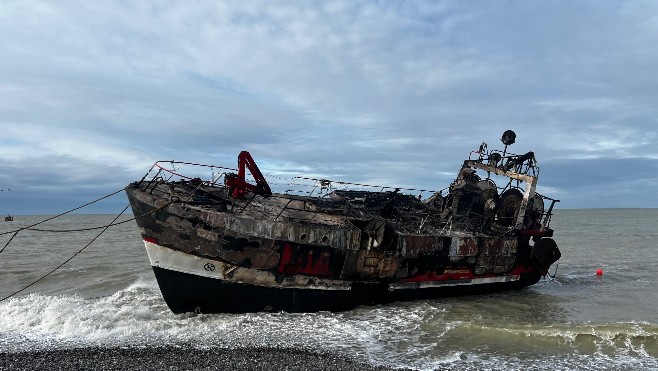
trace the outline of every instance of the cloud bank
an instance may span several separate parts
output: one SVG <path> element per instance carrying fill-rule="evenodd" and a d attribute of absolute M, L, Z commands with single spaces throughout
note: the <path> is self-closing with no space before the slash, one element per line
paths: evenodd
<path fill-rule="evenodd" d="M 110 193 L 143 176 L 154 161 L 171 159 L 233 166 L 240 150 L 249 150 L 264 171 L 281 174 L 307 174 L 340 180 L 441 190 L 452 181 L 464 157 L 484 140 L 496 147 L 504 129 L 517 131 L 516 154 L 534 150 L 542 169 L 541 190 L 563 200 L 559 207 L 658 207 L 658 198 L 649 186 L 656 183 L 658 74 L 653 73 L 658 61 L 658 5 L 654 2 L 613 2 L 579 1 L 526 2 L 398 1 L 92 2 L 7 1 L 0 4 L 0 190 L 0 212 L 19 214 L 57 213 Z M 125 199 L 95 211 L 112 213 Z"/>

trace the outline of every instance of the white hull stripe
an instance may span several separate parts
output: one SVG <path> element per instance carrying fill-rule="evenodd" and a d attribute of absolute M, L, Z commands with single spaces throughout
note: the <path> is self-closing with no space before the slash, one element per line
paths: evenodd
<path fill-rule="evenodd" d="M 289 288 L 331 290 L 350 290 L 352 282 L 343 280 L 333 280 L 301 275 L 295 275 L 288 277 L 281 282 L 277 282 L 275 275 L 269 272 L 240 267 L 218 261 L 203 258 L 157 245 L 148 241 L 144 241 L 151 265 L 155 267 L 202 277 L 240 283 L 277 288 Z M 458 286 L 471 286 L 483 284 L 512 282 L 520 279 L 520 275 L 506 275 L 501 276 L 454 280 L 411 282 L 400 282 L 389 285 L 389 290 L 419 289 Z"/>
<path fill-rule="evenodd" d="M 240 267 L 215 260 L 203 258 L 164 247 L 144 240 L 145 246 L 152 266 L 164 269 L 202 277 L 227 281 L 235 283 L 239 283 L 276 288 L 292 288 L 326 290 L 351 290 L 351 281 L 331 280 L 308 276 L 300 275 L 289 276 L 281 282 L 277 282 L 275 275 L 270 272 Z"/>

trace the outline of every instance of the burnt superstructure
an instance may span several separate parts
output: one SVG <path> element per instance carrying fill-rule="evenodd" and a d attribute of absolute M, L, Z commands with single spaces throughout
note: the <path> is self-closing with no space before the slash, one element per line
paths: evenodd
<path fill-rule="evenodd" d="M 536 283 L 560 256 L 550 225 L 555 200 L 536 192 L 539 170 L 532 151 L 522 155 L 507 154 L 507 146 L 514 142 L 515 134 L 509 130 L 503 135 L 504 151 L 488 151 L 485 142 L 465 160 L 455 180 L 446 190 L 437 192 L 371 186 L 304 177 L 293 178 L 281 192 L 274 192 L 249 153 L 243 151 L 238 158 L 238 169 L 171 161 L 156 163 L 142 180 L 129 185 L 126 190 L 164 299 L 173 312 L 241 312 L 271 310 L 299 311 L 342 310 L 365 304 L 517 289 Z M 201 180 L 202 169 L 211 177 Z"/>

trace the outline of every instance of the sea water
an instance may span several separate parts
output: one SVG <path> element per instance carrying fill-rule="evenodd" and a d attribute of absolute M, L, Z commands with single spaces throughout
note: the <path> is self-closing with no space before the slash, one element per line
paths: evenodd
<path fill-rule="evenodd" d="M 555 239 L 562 252 L 555 279 L 548 277 L 528 289 L 489 295 L 448 298 L 362 307 L 347 312 L 223 314 L 172 314 L 162 299 L 134 220 L 104 229 L 90 229 L 110 224 L 114 215 L 67 215 L 39 225 L 40 231 L 24 230 L 16 234 L 7 233 L 48 218 L 44 216 L 16 216 L 13 222 L 0 222 L 0 248 L 13 239 L 0 255 L 0 297 L 6 297 L 34 282 L 74 255 L 73 259 L 38 283 L 9 299 L 0 302 L 0 352 L 47 350 L 94 346 L 108 347 L 178 345 L 206 348 L 283 347 L 333 352 L 373 364 L 422 370 L 443 369 L 492 369 L 617 370 L 658 369 L 658 242 L 658 209 L 599 209 L 595 210 L 557 210 L 553 220 Z M 118 221 L 125 221 L 132 216 L 122 216 Z M 597 276 L 596 269 L 603 269 L 603 275 Z M 81 229 L 88 231 L 61 232 Z"/>

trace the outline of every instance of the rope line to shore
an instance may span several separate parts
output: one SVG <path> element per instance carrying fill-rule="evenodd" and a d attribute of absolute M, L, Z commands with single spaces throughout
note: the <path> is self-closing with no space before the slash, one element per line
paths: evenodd
<path fill-rule="evenodd" d="M 30 229 L 35 226 L 57 218 L 83 208 L 90 205 L 113 196 L 123 191 L 125 189 L 121 189 L 102 197 L 75 208 L 67 211 L 48 218 L 33 224 L 26 227 L 22 227 L 18 229 L 13 231 L 9 231 L 0 233 L 0 236 L 8 234 L 13 233 L 12 237 L 7 242 L 0 251 L 1 254 L 16 236 L 18 235 L 18 233 L 24 230 Z"/>
<path fill-rule="evenodd" d="M 26 286 L 10 295 L 0 299 L 0 302 L 10 298 L 19 293 L 23 291 L 44 279 L 70 261 L 85 250 L 88 247 L 106 231 L 112 224 L 115 221 L 127 210 L 130 205 L 126 205 L 122 211 L 114 218 L 113 222 L 108 225 L 95 237 L 81 249 L 69 258 L 52 270 L 35 281 Z"/>
<path fill-rule="evenodd" d="M 97 229 L 104 228 L 94 238 L 72 256 L 56 267 L 35 281 L 15 292 L 1 299 L 0 302 L 4 301 L 27 289 L 52 274 L 81 253 L 100 237 L 105 231 L 111 227 L 141 218 L 145 216 L 158 211 L 173 203 L 171 201 L 162 206 L 151 210 L 145 213 L 128 220 L 117 223 L 115 223 L 128 208 L 130 204 L 126 205 L 120 213 L 108 224 L 104 226 L 82 229 L 85 230 Z M 21 230 L 28 229 L 26 228 L 22 228 L 15 232 L 17 233 Z M 60 216 L 66 214 L 64 213 L 58 215 Z M 47 230 L 39 230 L 43 232 Z M 42 223 L 41 222 L 33 225 L 35 225 Z M 79 231 L 77 230 L 69 230 L 72 231 Z M 119 193 L 117 191 L 113 194 Z M 110 197 L 107 196 L 103 198 Z M 93 202 L 99 201 L 97 200 Z"/>
<path fill-rule="evenodd" d="M 62 233 L 78 232 L 94 230 L 100 229 L 104 228 L 108 226 L 115 226 L 131 222 L 139 218 L 140 217 L 134 217 L 123 221 L 101 226 L 84 228 L 78 229 L 64 229 L 60 230 L 50 229 L 26 228 L 27 230 L 39 232 Z"/>

